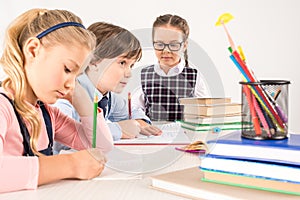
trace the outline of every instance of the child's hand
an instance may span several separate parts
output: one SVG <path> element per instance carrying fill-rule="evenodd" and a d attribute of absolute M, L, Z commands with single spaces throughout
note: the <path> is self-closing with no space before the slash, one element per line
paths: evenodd
<path fill-rule="evenodd" d="M 105 165 L 106 159 L 104 155 L 101 150 L 93 148 L 94 149 L 89 149 L 76 152 L 69 155 L 72 157 L 74 164 L 74 178 L 83 179 L 91 179 L 95 177 L 100 175 L 103 170 Z"/>
<path fill-rule="evenodd" d="M 158 127 L 151 125 L 148 124 L 147 126 L 142 126 L 141 129 L 140 133 L 144 135 L 150 136 L 148 135 L 153 135 L 157 136 L 162 134 L 162 129 L 161 131 Z"/>
<path fill-rule="evenodd" d="M 105 156 L 101 150 L 96 148 L 89 148 L 91 149 L 87 149 L 91 156 L 95 157 L 93 158 L 95 159 L 99 162 L 103 164 L 104 164 L 108 161 L 107 160 Z"/>
<path fill-rule="evenodd" d="M 76 81 L 75 84 L 75 86 L 72 97 L 72 103 L 76 110 L 79 114 L 81 116 L 93 116 L 93 103 L 86 90 L 82 87 L 78 81 Z"/>
<path fill-rule="evenodd" d="M 149 124 L 144 121 L 145 120 L 137 119 L 139 120 L 135 120 L 140 124 L 141 129 L 140 133 L 144 135 L 151 136 L 149 135 L 153 135 L 157 136 L 162 134 L 162 130 L 155 126 Z"/>
<path fill-rule="evenodd" d="M 121 128 L 122 132 L 122 138 L 125 139 L 130 139 L 134 138 L 140 133 L 141 129 L 139 123 L 135 120 L 125 120 L 117 122 Z"/>

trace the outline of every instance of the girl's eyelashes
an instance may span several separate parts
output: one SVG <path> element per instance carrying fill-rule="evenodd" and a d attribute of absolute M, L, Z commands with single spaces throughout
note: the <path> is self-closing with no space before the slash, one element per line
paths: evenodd
<path fill-rule="evenodd" d="M 65 65 L 64 68 L 65 73 L 70 74 L 68 73 L 77 74 L 82 73 L 84 72 L 79 69 L 79 68 L 71 66 L 72 67 L 69 67 Z"/>
<path fill-rule="evenodd" d="M 64 71 L 67 73 L 71 73 L 71 70 L 66 66 L 64 66 Z"/>

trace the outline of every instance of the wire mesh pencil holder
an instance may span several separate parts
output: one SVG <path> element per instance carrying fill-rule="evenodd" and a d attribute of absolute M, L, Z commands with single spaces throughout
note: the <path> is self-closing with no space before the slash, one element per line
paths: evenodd
<path fill-rule="evenodd" d="M 288 132 L 288 86 L 290 83 L 290 81 L 284 80 L 263 80 L 259 82 L 240 82 L 242 89 L 242 131 L 241 136 L 245 138 L 257 140 L 276 139 L 286 139 Z"/>

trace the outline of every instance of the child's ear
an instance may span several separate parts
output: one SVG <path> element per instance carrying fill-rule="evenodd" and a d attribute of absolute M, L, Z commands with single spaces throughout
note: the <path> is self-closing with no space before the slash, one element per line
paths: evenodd
<path fill-rule="evenodd" d="M 102 59 L 99 60 L 99 59 L 96 61 L 91 61 L 89 65 L 88 66 L 89 70 L 94 71 L 98 72 L 96 71 L 98 71 L 100 66 L 99 65 L 102 61 Z"/>
<path fill-rule="evenodd" d="M 40 40 L 38 38 L 32 37 L 28 39 L 24 45 L 23 50 L 25 58 L 30 59 L 31 59 L 35 58 L 38 54 L 39 50 L 41 46 Z"/>
<path fill-rule="evenodd" d="M 87 67 L 92 71 L 97 72 L 99 69 L 100 68 L 96 65 L 98 64 L 93 63 L 89 63 L 91 64 Z"/>

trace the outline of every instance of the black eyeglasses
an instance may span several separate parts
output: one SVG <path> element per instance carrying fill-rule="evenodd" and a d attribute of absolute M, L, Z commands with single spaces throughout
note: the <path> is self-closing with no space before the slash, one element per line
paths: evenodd
<path fill-rule="evenodd" d="M 162 42 L 153 42 L 153 46 L 155 50 L 162 51 L 163 51 L 167 46 L 169 50 L 172 51 L 178 51 L 181 47 L 184 42 L 184 41 L 180 42 L 174 42 L 167 44 L 166 44 Z"/>

